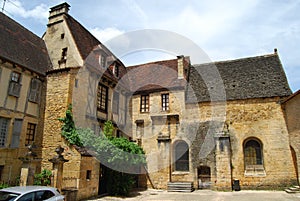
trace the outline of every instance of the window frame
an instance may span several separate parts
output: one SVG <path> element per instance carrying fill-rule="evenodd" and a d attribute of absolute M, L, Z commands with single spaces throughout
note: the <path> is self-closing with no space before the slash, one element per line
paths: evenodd
<path fill-rule="evenodd" d="M 109 88 L 106 86 L 100 83 L 98 84 L 97 95 L 97 110 L 102 112 L 107 113 L 108 109 L 108 95 L 109 91 L 108 93 Z"/>
<path fill-rule="evenodd" d="M 144 94 L 140 96 L 140 112 L 143 113 L 148 113 L 150 109 L 150 98 L 149 94 Z"/>
<path fill-rule="evenodd" d="M 165 93 L 161 94 L 161 105 L 162 111 L 168 111 L 170 110 L 169 103 L 169 93 Z"/>
<path fill-rule="evenodd" d="M 2 148 L 6 147 L 6 143 L 9 129 L 10 124 L 10 120 L 9 118 L 1 117 L 0 118 L 0 148 Z M 4 134 L 2 133 L 3 131 L 3 129 L 5 129 Z M 5 124 L 7 125 L 4 125 L 6 128 L 3 127 L 4 122 Z M 7 121 L 5 122 L 3 121 Z"/>
<path fill-rule="evenodd" d="M 9 90 L 8 94 L 12 96 L 14 96 L 18 98 L 20 96 L 21 86 L 21 77 L 22 77 L 21 73 L 14 71 L 12 71 L 11 74 L 9 85 Z"/>
<path fill-rule="evenodd" d="M 176 141 L 174 145 L 174 171 L 181 172 L 189 172 L 190 167 L 189 162 L 189 145 L 183 140 L 178 140 L 180 141 Z"/>
<path fill-rule="evenodd" d="M 266 173 L 264 169 L 263 149 L 263 144 L 259 139 L 251 137 L 251 138 L 246 139 L 243 144 L 244 163 L 244 167 L 245 171 L 243 175 L 252 177 L 255 176 L 255 177 L 266 176 Z"/>
<path fill-rule="evenodd" d="M 40 80 L 36 78 L 32 78 L 31 81 L 30 87 L 30 91 L 28 99 L 29 101 L 35 103 L 39 103 L 41 95 L 41 92 L 42 84 L 41 80 Z"/>
<path fill-rule="evenodd" d="M 28 122 L 27 125 L 26 131 L 25 142 L 25 146 L 31 145 L 34 141 L 37 127 L 37 124 L 32 123 Z M 33 129 L 32 127 L 33 125 Z"/>

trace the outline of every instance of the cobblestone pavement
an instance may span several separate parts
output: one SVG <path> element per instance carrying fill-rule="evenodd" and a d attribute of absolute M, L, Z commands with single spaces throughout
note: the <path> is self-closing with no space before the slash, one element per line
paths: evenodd
<path fill-rule="evenodd" d="M 208 201 L 300 201 L 300 193 L 296 194 L 289 194 L 283 191 L 247 191 L 225 192 L 220 192 L 208 190 L 197 190 L 193 192 L 189 193 L 185 193 L 169 192 L 161 190 L 154 190 L 151 189 L 143 191 L 138 191 L 133 193 L 132 196 L 124 198 L 125 197 L 119 197 L 105 196 L 101 198 L 89 199 L 85 201 L 119 201 L 123 200 L 130 201 L 136 200 L 141 201 L 149 201 L 147 200 L 156 201 L 174 201 L 172 200 L 181 201 L 187 200 L 190 201 L 195 201 L 199 200 Z"/>

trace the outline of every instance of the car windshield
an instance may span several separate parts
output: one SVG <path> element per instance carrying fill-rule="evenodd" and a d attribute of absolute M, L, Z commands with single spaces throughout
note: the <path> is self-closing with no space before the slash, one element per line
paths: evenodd
<path fill-rule="evenodd" d="M 20 194 L 10 192 L 6 192 L 2 191 L 0 193 L 0 201 L 12 201 L 16 199 Z"/>

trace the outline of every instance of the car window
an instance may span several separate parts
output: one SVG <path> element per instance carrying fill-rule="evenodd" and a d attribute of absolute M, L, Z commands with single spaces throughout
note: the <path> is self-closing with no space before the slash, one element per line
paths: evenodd
<path fill-rule="evenodd" d="M 43 190 L 45 191 L 40 191 L 36 192 L 35 201 L 42 201 L 47 200 L 55 195 L 54 193 L 48 190 Z"/>
<path fill-rule="evenodd" d="M 35 193 L 33 192 L 29 193 L 28 193 L 24 195 L 20 198 L 19 197 L 18 201 L 34 201 L 35 195 Z"/>
<path fill-rule="evenodd" d="M 13 193 L 9 192 L 2 192 L 4 191 L 0 192 L 0 201 L 12 201 L 16 199 L 16 197 L 20 195 L 20 194 Z"/>

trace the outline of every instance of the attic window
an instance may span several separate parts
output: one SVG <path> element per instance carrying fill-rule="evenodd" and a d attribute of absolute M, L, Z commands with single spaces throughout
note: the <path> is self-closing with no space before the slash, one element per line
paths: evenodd
<path fill-rule="evenodd" d="M 61 35 L 61 39 L 64 39 L 65 35 L 63 32 Z"/>
<path fill-rule="evenodd" d="M 62 55 L 61 60 L 66 60 L 67 56 L 67 52 L 68 48 L 63 48 L 62 51 Z"/>

